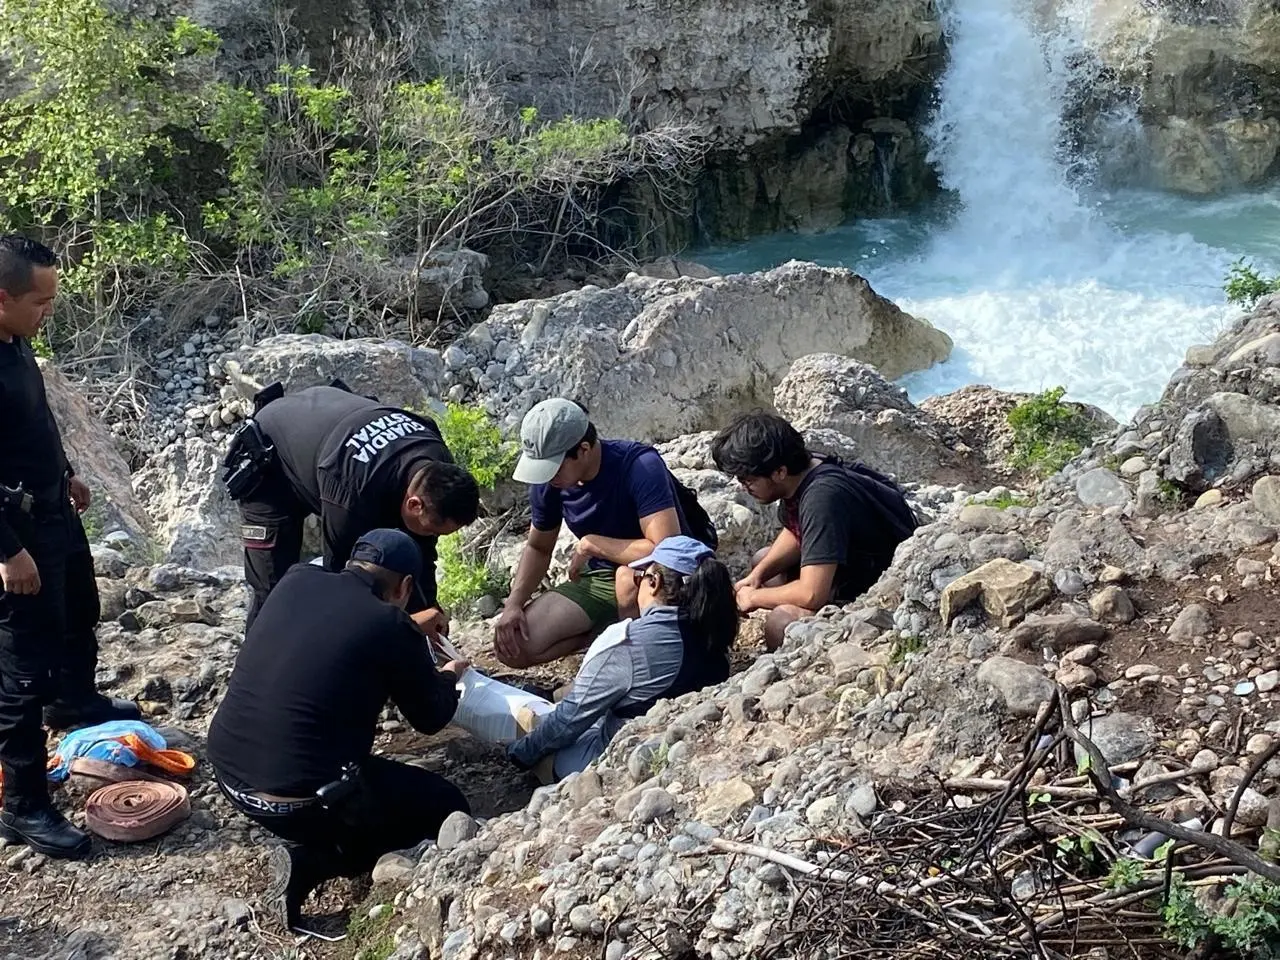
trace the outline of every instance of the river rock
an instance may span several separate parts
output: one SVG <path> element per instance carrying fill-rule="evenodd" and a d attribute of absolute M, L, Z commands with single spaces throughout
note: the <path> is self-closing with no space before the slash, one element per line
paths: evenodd
<path fill-rule="evenodd" d="M 1255 507 L 1267 522 L 1280 526 L 1280 476 L 1269 475 L 1258 479 L 1254 484 L 1252 490 L 1252 499 Z"/>
<path fill-rule="evenodd" d="M 1030 567 L 1000 557 L 949 583 L 942 592 L 940 615 L 944 624 L 949 623 L 962 608 L 979 599 L 984 610 L 1006 628 L 1011 626 L 1033 609 L 1050 597 L 1052 590 L 1041 573 Z"/>
<path fill-rule="evenodd" d="M 994 689 L 1000 696 L 1009 712 L 1015 716 L 1034 717 L 1040 706 L 1053 695 L 1054 685 L 1039 668 L 1008 657 L 997 656 L 989 659 L 980 666 L 977 676 L 978 680 Z"/>
<path fill-rule="evenodd" d="M 1087 472 L 1079 477 L 1076 482 L 1076 493 L 1081 502 L 1089 506 L 1105 507 L 1110 506 L 1123 506 L 1129 502 L 1130 498 L 1128 487 L 1110 470 L 1103 468 L 1097 468 Z"/>
<path fill-rule="evenodd" d="M 1089 600 L 1090 609 L 1096 619 L 1102 622 L 1129 623 L 1136 617 L 1136 611 L 1132 602 L 1123 589 L 1115 585 L 1107 585 Z"/>
<path fill-rule="evenodd" d="M 1204 605 L 1197 603 L 1190 603 L 1177 616 L 1169 628 L 1167 635 L 1171 640 L 1188 640 L 1209 635 L 1213 629 L 1213 624 L 1211 616 L 1208 610 Z"/>
<path fill-rule="evenodd" d="M 1098 747 L 1109 766 L 1142 758 L 1155 747 L 1155 739 L 1149 718 L 1126 713 L 1117 713 L 1086 721 L 1079 726 L 1080 732 Z M 1074 746 L 1076 762 L 1081 763 L 1087 755 L 1079 745 Z"/>

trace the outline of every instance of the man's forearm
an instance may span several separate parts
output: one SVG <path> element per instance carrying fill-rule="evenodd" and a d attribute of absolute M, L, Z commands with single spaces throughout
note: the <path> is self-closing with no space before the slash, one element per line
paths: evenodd
<path fill-rule="evenodd" d="M 643 538 L 631 540 L 612 538 L 595 535 L 589 535 L 581 540 L 583 551 L 589 556 L 611 562 L 621 566 L 641 559 L 651 554 L 656 546 L 653 542 Z"/>
<path fill-rule="evenodd" d="M 791 605 L 815 611 L 825 605 L 830 597 L 815 596 L 812 588 L 806 586 L 801 580 L 797 579 L 780 586 L 755 589 L 751 595 L 751 604 L 758 609 L 774 609 L 780 606 Z"/>

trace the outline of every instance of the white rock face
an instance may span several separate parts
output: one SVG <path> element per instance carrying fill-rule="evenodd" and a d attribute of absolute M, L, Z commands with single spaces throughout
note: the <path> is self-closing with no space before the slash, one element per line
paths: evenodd
<path fill-rule="evenodd" d="M 655 441 L 717 427 L 742 409 L 771 403 L 774 388 L 798 358 L 814 353 L 837 353 L 873 365 L 890 380 L 945 360 L 953 345 L 948 335 L 909 315 L 875 293 L 864 279 L 846 270 L 793 261 L 768 272 L 699 279 L 657 280 L 634 275 L 609 290 L 588 287 L 549 299 L 500 306 L 456 345 L 471 361 L 456 360 L 445 375 L 449 397 L 481 402 L 513 428 L 532 405 L 549 396 L 568 396 L 585 403 L 603 434 Z"/>
<path fill-rule="evenodd" d="M 439 396 L 444 364 L 438 351 L 410 346 L 399 341 L 367 338 L 340 340 L 318 334 L 287 334 L 269 338 L 227 356 L 226 371 L 233 385 L 245 399 L 251 399 L 257 389 L 278 380 L 291 392 L 341 379 L 356 393 L 376 396 L 382 402 L 401 407 L 423 407 Z"/>
<path fill-rule="evenodd" d="M 203 438 L 194 438 L 177 443 L 149 462 L 133 478 L 134 490 L 158 520 L 158 534 L 162 544 L 167 545 L 164 561 L 207 571 L 225 565 L 240 565 L 243 559 L 237 510 L 220 478 L 220 465 L 224 451 Z"/>

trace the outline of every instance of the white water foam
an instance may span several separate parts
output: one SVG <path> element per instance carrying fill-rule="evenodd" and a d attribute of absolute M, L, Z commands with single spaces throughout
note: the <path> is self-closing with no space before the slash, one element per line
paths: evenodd
<path fill-rule="evenodd" d="M 1059 150 L 1061 110 L 1070 75 L 1063 65 L 1074 40 L 1065 18 L 1055 32 L 1036 32 L 1019 0 L 953 0 L 944 12 L 951 56 L 939 88 L 939 104 L 928 130 L 932 160 L 960 204 L 951 217 L 864 221 L 822 235 L 773 237 L 697 255 L 719 269 L 757 269 L 793 257 L 846 265 L 867 277 L 877 291 L 950 333 L 956 345 L 951 361 L 903 379 L 914 400 L 972 383 L 986 383 L 1003 389 L 1037 391 L 1062 383 L 1072 399 L 1094 403 L 1122 420 L 1158 396 L 1190 344 L 1211 340 L 1238 311 L 1226 306 L 1221 283 L 1232 261 L 1247 252 L 1265 270 L 1280 260 L 1273 242 L 1280 217 L 1275 194 L 1256 193 L 1205 204 L 1151 192 L 1084 193 L 1069 182 Z M 1234 230 L 1230 219 L 1247 213 L 1252 230 Z"/>

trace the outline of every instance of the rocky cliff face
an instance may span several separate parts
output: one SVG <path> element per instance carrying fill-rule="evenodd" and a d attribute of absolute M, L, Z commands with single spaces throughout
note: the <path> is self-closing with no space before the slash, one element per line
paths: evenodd
<path fill-rule="evenodd" d="M 1211 194 L 1262 181 L 1272 174 L 1280 140 L 1280 17 L 1270 4 L 1253 0 L 1207 5 L 1172 2 L 1145 3 L 1138 0 L 1095 0 L 1088 8 L 1088 46 L 1097 62 L 1106 92 L 1101 96 L 1136 101 L 1142 132 L 1138 163 L 1146 177 L 1160 187 L 1191 194 Z"/>
<path fill-rule="evenodd" d="M 930 90 L 941 61 L 941 28 L 930 0 L 672 0 L 410 0 L 395 12 L 362 0 L 329 3 L 296 2 L 292 23 L 303 32 L 314 59 L 326 59 L 336 37 L 365 35 L 369 30 L 416 38 L 424 68 L 455 74 L 477 72 L 513 102 L 535 105 L 551 115 L 632 116 L 645 125 L 672 123 L 692 126 L 714 144 L 707 178 L 687 195 L 703 231 L 733 236 L 769 229 L 832 225 L 852 209 L 874 209 L 919 197 L 932 177 L 909 125 Z M 174 0 L 171 7 L 219 30 L 233 62 L 264 66 L 273 12 L 263 0 Z M 662 216 L 637 192 L 623 199 L 631 206 Z M 660 231 L 679 229 L 659 221 Z"/>

